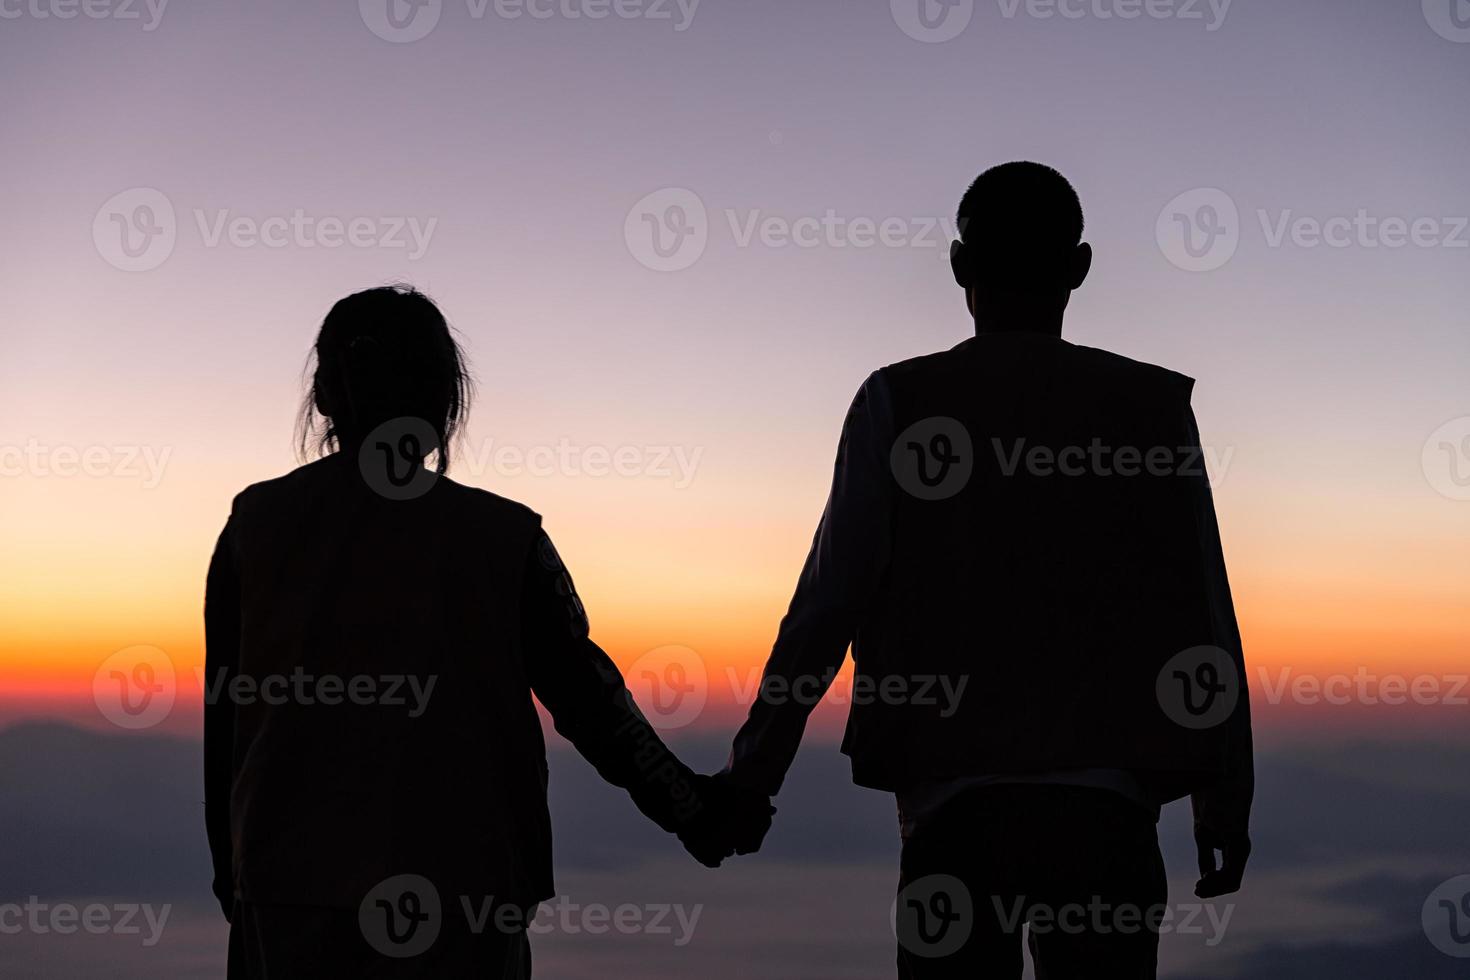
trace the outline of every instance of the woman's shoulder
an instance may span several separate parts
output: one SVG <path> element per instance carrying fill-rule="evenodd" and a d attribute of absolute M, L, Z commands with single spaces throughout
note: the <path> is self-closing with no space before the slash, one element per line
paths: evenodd
<path fill-rule="evenodd" d="M 250 484 L 236 494 L 233 500 L 235 510 L 266 506 L 273 502 L 305 493 L 326 482 L 335 482 L 337 475 L 344 470 L 341 454 L 333 454 L 300 466 L 281 475 Z"/>
<path fill-rule="evenodd" d="M 443 493 L 454 505 L 491 516 L 539 525 L 542 516 L 530 507 L 520 502 L 485 489 L 461 483 L 445 475 L 437 477 L 435 490 Z"/>
<path fill-rule="evenodd" d="M 372 497 L 382 497 L 386 503 L 453 511 L 457 516 L 491 521 L 523 523 L 539 526 L 541 518 L 536 511 L 522 503 L 481 488 L 461 483 L 446 475 L 427 473 L 428 479 L 415 491 L 386 493 L 364 477 L 350 459 L 336 453 L 294 469 L 280 476 L 250 484 L 234 497 L 232 511 L 237 515 L 276 510 L 309 501 L 368 491 Z"/>

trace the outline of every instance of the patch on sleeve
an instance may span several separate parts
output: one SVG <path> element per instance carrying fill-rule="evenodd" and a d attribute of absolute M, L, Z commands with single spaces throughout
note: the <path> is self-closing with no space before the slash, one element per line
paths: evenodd
<path fill-rule="evenodd" d="M 539 540 L 537 548 L 539 561 L 543 568 L 551 572 L 557 572 L 562 571 L 564 567 L 561 559 L 550 538 L 543 534 Z"/>
<path fill-rule="evenodd" d="M 586 615 L 585 608 L 573 588 L 568 597 L 567 607 L 570 617 L 569 629 L 573 637 L 579 639 L 587 637 L 590 632 L 590 625 Z M 570 579 L 566 579 L 568 588 L 571 589 Z"/>
<path fill-rule="evenodd" d="M 542 568 L 551 575 L 551 587 L 560 602 L 567 617 L 569 632 L 575 638 L 581 639 L 589 636 L 590 628 L 585 609 L 577 593 L 573 582 L 550 538 L 543 533 L 536 546 L 537 559 Z"/>

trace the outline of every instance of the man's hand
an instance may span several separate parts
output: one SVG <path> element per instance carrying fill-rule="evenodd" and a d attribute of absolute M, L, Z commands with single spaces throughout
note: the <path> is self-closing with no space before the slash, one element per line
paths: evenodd
<path fill-rule="evenodd" d="M 701 777 L 700 789 L 704 797 L 704 807 L 679 833 L 679 839 L 694 858 L 707 867 L 719 867 L 724 859 L 734 854 L 750 854 L 758 850 L 771 825 L 771 817 L 776 812 L 769 802 L 769 798 L 733 785 L 723 773 L 712 777 Z"/>
<path fill-rule="evenodd" d="M 1232 833 L 1219 832 L 1196 821 L 1194 834 L 1198 852 L 1198 865 L 1201 876 L 1195 887 L 1195 895 L 1203 900 L 1236 892 L 1240 889 L 1246 865 L 1251 852 L 1251 842 L 1246 832 Z M 1221 859 L 1217 866 L 1215 851 L 1220 851 Z"/>
<path fill-rule="evenodd" d="M 212 890 L 220 906 L 226 922 L 230 922 L 234 905 L 233 887 L 228 877 L 216 876 L 212 883 Z"/>

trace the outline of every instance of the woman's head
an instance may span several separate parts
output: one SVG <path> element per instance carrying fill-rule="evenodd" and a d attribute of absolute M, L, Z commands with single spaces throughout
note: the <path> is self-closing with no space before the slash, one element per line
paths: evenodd
<path fill-rule="evenodd" d="M 314 346 L 311 387 L 302 405 L 298 427 L 301 455 L 357 446 L 377 426 L 397 418 L 423 419 L 438 437 L 438 454 L 437 467 L 441 473 L 447 467 L 449 445 L 468 412 L 472 385 L 463 354 L 441 312 L 427 296 L 409 286 L 389 286 L 360 291 L 337 302 L 325 318 Z"/>

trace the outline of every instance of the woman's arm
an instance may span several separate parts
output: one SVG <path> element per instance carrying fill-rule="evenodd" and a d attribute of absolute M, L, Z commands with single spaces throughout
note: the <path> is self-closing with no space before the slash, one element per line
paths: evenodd
<path fill-rule="evenodd" d="M 204 800 L 206 831 L 213 864 L 213 890 L 228 921 L 231 914 L 234 896 L 230 818 L 230 797 L 233 778 L 233 755 L 235 723 L 233 702 L 222 695 L 238 667 L 240 635 L 239 589 L 231 541 L 231 526 L 228 522 L 219 538 L 208 570 L 205 601 L 205 637 L 206 643 L 204 725 Z"/>

